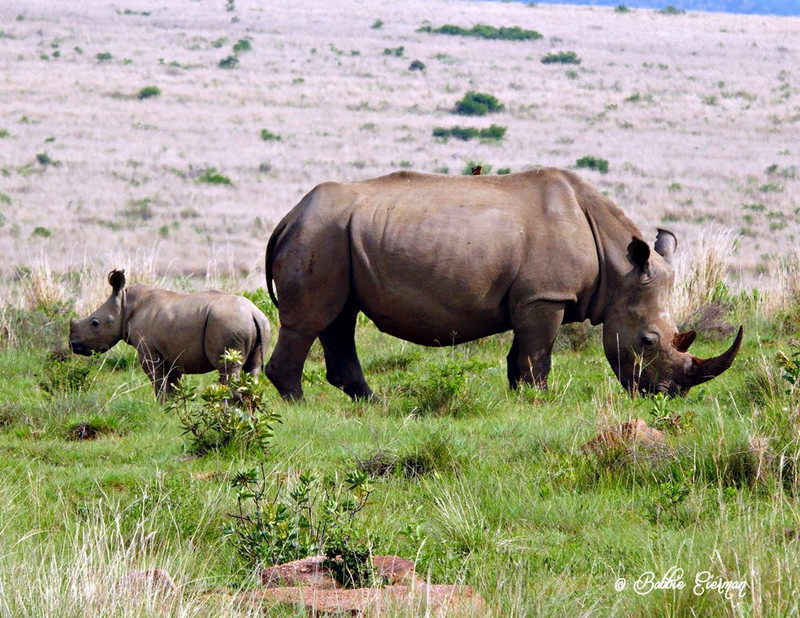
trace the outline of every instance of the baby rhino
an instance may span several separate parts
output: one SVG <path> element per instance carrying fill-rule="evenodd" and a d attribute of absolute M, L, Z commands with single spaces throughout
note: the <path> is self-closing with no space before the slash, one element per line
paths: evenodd
<path fill-rule="evenodd" d="M 157 397 L 163 401 L 183 374 L 198 374 L 219 370 L 221 384 L 226 384 L 229 376 L 244 370 L 256 376 L 260 373 L 270 338 L 270 327 L 267 318 L 254 304 L 244 297 L 217 291 L 210 291 L 188 294 L 137 284 L 126 288 L 124 270 L 114 270 L 107 276 L 113 292 L 107 301 L 86 318 L 72 321 L 70 325 L 70 345 L 74 353 L 87 355 L 108 350 L 121 340 L 136 348 L 141 365 L 152 381 Z M 227 349 L 237 350 L 242 353 L 243 365 L 225 363 L 221 358 Z"/>

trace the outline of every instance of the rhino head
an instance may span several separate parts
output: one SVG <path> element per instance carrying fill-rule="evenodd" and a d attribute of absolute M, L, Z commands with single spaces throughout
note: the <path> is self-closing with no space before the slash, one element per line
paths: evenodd
<path fill-rule="evenodd" d="M 112 288 L 112 295 L 97 309 L 88 317 L 78 320 L 71 320 L 69 339 L 71 348 L 74 353 L 85 355 L 89 355 L 93 352 L 104 352 L 108 350 L 122 339 L 123 327 L 123 296 L 122 292 L 125 286 L 125 279 L 124 270 L 113 270 L 108 277 L 108 281 Z"/>
<path fill-rule="evenodd" d="M 727 351 L 713 358 L 700 359 L 687 351 L 697 335 L 695 331 L 679 333 L 668 310 L 674 283 L 674 273 L 671 267 L 671 258 L 677 242 L 673 233 L 659 229 L 653 253 L 645 241 L 634 237 L 627 248 L 627 260 L 634 266 L 618 282 L 608 309 L 603 329 L 603 341 L 605 354 L 615 374 L 624 387 L 633 392 L 683 395 L 693 386 L 703 383 L 719 375 L 731 366 L 739 350 L 743 332 L 741 326 L 733 343 Z"/>

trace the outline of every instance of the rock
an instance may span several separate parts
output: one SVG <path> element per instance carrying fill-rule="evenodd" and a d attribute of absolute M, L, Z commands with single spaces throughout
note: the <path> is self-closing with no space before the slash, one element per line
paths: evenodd
<path fill-rule="evenodd" d="M 269 588 L 280 587 L 313 587 L 319 589 L 333 589 L 341 587 L 329 572 L 321 566 L 325 558 L 321 555 L 306 558 L 267 568 L 261 569 L 260 578 L 263 585 Z M 372 560 L 378 575 L 390 584 L 400 584 L 407 585 L 423 583 L 416 576 L 414 563 L 410 560 L 396 556 L 374 555 Z"/>
<path fill-rule="evenodd" d="M 358 616 L 366 613 L 370 616 L 401 615 L 452 616 L 490 616 L 482 598 L 470 586 L 456 585 L 420 585 L 412 586 L 393 585 L 382 588 L 342 589 L 319 589 L 307 587 L 277 587 L 243 594 L 241 600 L 268 605 L 287 604 L 296 606 L 302 605 L 310 616 L 321 616 L 347 614 Z"/>
<path fill-rule="evenodd" d="M 643 419 L 637 418 L 624 422 L 609 430 L 602 432 L 583 446 L 582 450 L 588 454 L 604 455 L 610 451 L 619 450 L 629 451 L 638 446 L 654 449 L 666 448 L 665 434 L 659 430 L 649 427 Z"/>

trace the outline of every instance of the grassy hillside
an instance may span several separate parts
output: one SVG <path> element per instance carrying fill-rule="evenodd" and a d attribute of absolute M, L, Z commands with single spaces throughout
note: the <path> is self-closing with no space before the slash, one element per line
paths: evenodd
<path fill-rule="evenodd" d="M 800 15 L 800 6 L 793 0 L 630 0 L 621 3 L 617 0 L 538 0 L 546 4 L 566 4 L 615 7 L 624 6 L 632 9 L 634 8 L 651 9 L 670 12 L 674 9 L 681 11 L 711 11 L 744 14 L 795 16 Z"/>

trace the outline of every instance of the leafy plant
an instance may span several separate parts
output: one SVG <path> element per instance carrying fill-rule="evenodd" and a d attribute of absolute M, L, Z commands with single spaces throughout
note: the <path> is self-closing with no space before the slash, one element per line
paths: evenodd
<path fill-rule="evenodd" d="M 668 410 L 670 401 L 663 393 L 657 393 L 652 400 L 653 406 L 650 412 L 651 419 L 650 426 L 656 429 L 671 431 L 677 433 L 682 432 L 690 428 L 694 421 L 695 413 L 689 410 L 683 414 L 673 414 Z"/>
<path fill-rule="evenodd" d="M 382 28 L 384 24 L 383 20 L 379 19 L 376 19 L 371 26 L 371 30 L 372 29 L 378 30 Z"/>
<path fill-rule="evenodd" d="M 456 103 L 454 110 L 456 114 L 468 116 L 482 116 L 487 114 L 501 111 L 504 107 L 495 96 L 487 93 L 468 91 L 461 100 Z"/>
<path fill-rule="evenodd" d="M 630 8 L 626 5 L 624 4 L 620 4 L 615 7 L 615 12 L 620 13 L 626 13 L 630 12 Z"/>
<path fill-rule="evenodd" d="M 591 156 L 584 156 L 576 161 L 576 167 L 579 168 L 594 170 L 604 174 L 608 173 L 609 168 L 609 164 L 607 160 L 599 157 Z"/>
<path fill-rule="evenodd" d="M 33 231 L 31 235 L 35 237 L 48 238 L 52 236 L 52 232 L 46 227 L 40 226 L 36 226 Z"/>
<path fill-rule="evenodd" d="M 110 61 L 112 58 L 112 54 L 108 52 L 104 52 L 100 53 L 97 53 L 95 57 L 96 57 L 97 61 L 101 63 Z"/>
<path fill-rule="evenodd" d="M 324 487 L 312 473 L 301 473 L 290 488 L 284 478 L 278 478 L 275 482 L 265 473 L 263 463 L 260 470 L 252 469 L 236 474 L 231 485 L 238 490 L 237 512 L 227 514 L 233 520 L 225 526 L 224 534 L 233 544 L 237 555 L 250 566 L 269 566 L 303 558 L 321 552 L 325 554 L 324 566 L 342 586 L 349 588 L 372 586 L 380 583 L 371 559 L 373 544 L 368 534 L 364 539 L 356 524 L 356 518 L 367 504 L 370 496 L 374 490 L 368 474 L 362 471 L 351 472 L 345 479 L 345 487 L 335 484 Z"/>
<path fill-rule="evenodd" d="M 404 53 L 404 46 L 400 46 L 395 48 L 385 48 L 382 55 L 401 57 L 403 57 Z"/>
<path fill-rule="evenodd" d="M 408 70 L 413 71 L 424 71 L 426 67 L 424 63 L 419 60 L 415 60 L 410 63 Z"/>
<path fill-rule="evenodd" d="M 661 14 L 674 16 L 679 15 L 685 14 L 685 10 L 677 8 L 673 5 L 666 5 L 664 8 L 658 11 Z"/>
<path fill-rule="evenodd" d="M 141 89 L 137 94 L 137 98 L 140 100 L 157 97 L 161 95 L 161 90 L 156 86 L 146 86 Z"/>
<path fill-rule="evenodd" d="M 282 421 L 278 412 L 265 410 L 267 386 L 250 374 L 243 372 L 236 376 L 230 376 L 228 385 L 214 384 L 206 386 L 200 393 L 184 379 L 180 380 L 167 403 L 167 409 L 177 414 L 184 433 L 190 437 L 192 451 L 202 453 L 228 446 L 238 447 L 247 450 L 254 448 L 262 451 L 266 449 L 273 435 L 273 425 Z M 225 363 L 241 365 L 241 353 L 229 350 L 223 356 Z"/>

